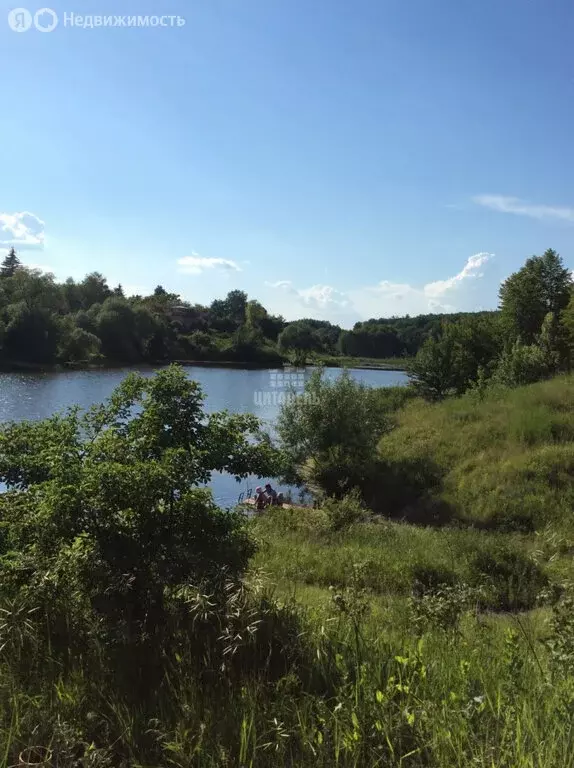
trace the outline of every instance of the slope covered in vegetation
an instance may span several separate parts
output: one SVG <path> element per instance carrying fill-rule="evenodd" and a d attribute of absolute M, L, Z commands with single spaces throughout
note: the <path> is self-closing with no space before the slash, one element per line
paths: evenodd
<path fill-rule="evenodd" d="M 309 385 L 316 396 L 284 406 L 281 451 L 269 443 L 253 416 L 203 413 L 201 390 L 179 370 L 169 369 L 148 380 L 131 375 L 105 405 L 32 424 L 5 425 L 0 434 L 0 477 L 9 490 L 1 496 L 0 575 L 0 753 L 3 766 L 25 761 L 51 766 L 279 766 L 387 766 L 422 768 L 572 766 L 570 714 L 574 695 L 574 635 L 568 461 L 555 459 L 550 474 L 535 471 L 541 453 L 570 448 L 571 378 L 428 405 L 404 389 L 370 391 L 345 376 L 333 383 L 314 377 Z M 271 509 L 252 519 L 218 509 L 201 485 L 213 471 L 278 476 L 288 467 L 333 490 L 316 509 Z M 444 505 L 453 509 L 449 520 L 428 516 L 422 526 L 399 521 L 405 511 L 398 503 L 392 521 L 365 507 L 360 484 L 376 481 L 398 500 L 407 465 L 419 495 L 406 494 L 421 516 Z M 500 498 L 532 495 L 534 512 L 526 526 L 516 510 L 502 518 L 467 498 L 465 481 L 487 464 Z M 374 455 L 362 474 L 358 468 L 370 449 Z M 506 466 L 532 467 L 522 474 L 503 471 Z"/>
<path fill-rule="evenodd" d="M 396 485 L 393 500 L 393 515 L 412 514 L 418 508 L 422 516 L 429 501 L 442 502 L 443 512 L 471 524 L 508 529 L 539 530 L 548 522 L 567 529 L 574 526 L 574 376 L 562 376 L 516 389 L 493 388 L 482 396 L 476 393 L 432 405 L 419 399 L 410 401 L 397 416 L 397 428 L 383 437 L 379 444 L 379 457 L 402 482 Z"/>

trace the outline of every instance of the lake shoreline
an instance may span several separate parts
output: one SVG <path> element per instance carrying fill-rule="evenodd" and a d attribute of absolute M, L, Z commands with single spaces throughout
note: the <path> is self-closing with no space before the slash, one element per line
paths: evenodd
<path fill-rule="evenodd" d="M 358 358 L 356 362 L 348 358 L 341 359 L 331 358 L 332 359 L 307 362 L 304 366 L 295 366 L 284 360 L 282 366 L 273 366 L 268 361 L 243 361 L 189 360 L 152 361 L 145 363 L 116 363 L 108 361 L 96 364 L 92 363 L 77 364 L 73 363 L 49 364 L 45 365 L 21 362 L 18 361 L 0 365 L 0 373 L 62 373 L 76 371 L 98 371 L 128 369 L 139 370 L 143 367 L 153 369 L 174 364 L 184 367 L 207 367 L 252 370 L 277 370 L 281 367 L 287 368 L 306 367 L 316 368 L 323 366 L 327 368 L 352 368 L 358 370 L 379 370 L 393 372 L 408 372 L 408 367 L 397 363 L 377 362 L 375 360 L 366 362 Z"/>
<path fill-rule="evenodd" d="M 105 369 L 101 367 L 82 370 L 71 369 L 48 372 L 33 372 L 28 367 L 24 373 L 11 372 L 0 375 L 0 423 L 43 420 L 67 411 L 70 407 L 78 406 L 82 414 L 94 406 L 106 401 L 131 372 L 149 378 L 166 367 L 147 365 L 136 368 L 118 367 Z M 291 388 L 302 393 L 304 383 L 311 375 L 313 368 L 293 373 L 285 369 L 242 369 L 236 365 L 227 367 L 221 365 L 211 366 L 202 361 L 202 365 L 190 365 L 182 369 L 187 379 L 196 381 L 204 399 L 208 413 L 226 410 L 231 413 L 244 414 L 249 413 L 260 419 L 264 428 L 272 433 L 282 406 L 291 397 Z M 238 503 L 238 496 L 256 488 L 261 482 L 255 477 L 247 478 L 238 484 L 233 477 L 216 473 L 212 477 L 210 483 L 216 503 L 223 508 L 232 508 Z M 405 373 L 380 370 L 350 370 L 350 377 L 372 387 L 393 387 L 409 384 Z M 336 380 L 342 369 L 325 368 L 325 379 Z M 279 487 L 286 494 L 289 487 Z"/>

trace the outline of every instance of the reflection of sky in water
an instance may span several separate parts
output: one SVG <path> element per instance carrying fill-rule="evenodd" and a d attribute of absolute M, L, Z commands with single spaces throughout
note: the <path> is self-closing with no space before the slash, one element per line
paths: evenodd
<path fill-rule="evenodd" d="M 96 371 L 74 371 L 58 373 L 20 373 L 0 374 L 0 421 L 38 420 L 74 405 L 86 408 L 107 398 L 131 369 L 109 369 Z M 280 407 L 272 397 L 270 401 L 256 397 L 258 393 L 280 393 L 282 388 L 277 386 L 277 372 L 268 370 L 252 370 L 198 366 L 185 368 L 189 376 L 200 383 L 206 395 L 205 408 L 209 412 L 226 409 L 232 412 L 253 413 L 261 419 L 271 431 Z M 240 493 L 265 482 L 253 477 L 239 483 L 229 475 L 217 473 L 213 476 L 211 484 L 216 501 L 223 506 L 235 505 Z M 352 369 L 353 377 L 371 386 L 390 386 L 407 383 L 406 373 L 391 371 Z M 326 368 L 325 375 L 331 379 L 341 374 L 339 369 Z M 143 376 L 152 376 L 153 368 L 139 368 Z M 305 378 L 310 375 L 311 369 L 306 369 Z"/>

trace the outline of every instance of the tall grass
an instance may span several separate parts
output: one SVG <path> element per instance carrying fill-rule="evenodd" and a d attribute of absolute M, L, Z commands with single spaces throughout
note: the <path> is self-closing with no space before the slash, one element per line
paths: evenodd
<path fill-rule="evenodd" d="M 516 389 L 490 392 L 482 401 L 475 393 L 435 405 L 412 400 L 397 417 L 398 428 L 382 438 L 379 448 L 380 459 L 388 465 L 388 477 L 381 475 L 381 493 L 385 493 L 385 481 L 392 500 L 394 515 L 413 514 L 412 506 L 419 507 L 423 521 L 430 498 L 448 508 L 451 516 L 467 523 L 528 531 L 541 528 L 551 520 L 567 529 L 571 526 L 574 487 L 574 377 L 559 377 L 548 381 Z M 423 479 L 417 486 L 415 481 L 417 476 Z"/>
<path fill-rule="evenodd" d="M 469 612 L 455 626 L 430 623 L 422 633 L 407 625 L 399 634 L 371 609 L 369 599 L 356 585 L 342 592 L 326 593 L 322 608 L 307 614 L 264 593 L 267 613 L 250 635 L 241 639 L 243 658 L 234 675 L 218 666 L 212 655 L 198 676 L 192 647 L 163 661 L 160 681 L 147 698 L 139 700 L 122 687 L 122 680 L 110 681 L 105 664 L 77 659 L 66 672 L 32 666 L 16 675 L 13 659 L 2 657 L 0 694 L 2 707 L 1 766 L 15 765 L 22 750 L 31 745 L 48 748 L 52 765 L 278 766 L 283 765 L 358 766 L 435 766 L 439 768 L 478 766 L 573 766 L 571 715 L 573 691 L 571 681 L 553 678 L 535 617 L 493 619 Z M 258 646 L 267 662 L 250 669 L 246 656 Z M 290 655 L 288 666 L 281 657 L 281 643 Z M 269 623 L 274 624 L 276 644 L 270 642 Z"/>

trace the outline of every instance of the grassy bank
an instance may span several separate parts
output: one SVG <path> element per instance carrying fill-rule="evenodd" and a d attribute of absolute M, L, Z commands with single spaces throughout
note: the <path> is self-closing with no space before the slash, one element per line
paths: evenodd
<path fill-rule="evenodd" d="M 328 367 L 344 367 L 370 369 L 378 369 L 400 371 L 408 371 L 410 362 L 409 358 L 401 357 L 379 358 L 359 357 L 327 355 L 318 355 L 315 361 Z"/>
<path fill-rule="evenodd" d="M 387 486 L 396 516 L 414 514 L 423 520 L 425 507 L 439 502 L 444 513 L 471 524 L 509 530 L 539 531 L 550 523 L 566 533 L 572 530 L 572 507 L 574 500 L 574 377 L 564 376 L 513 390 L 492 391 L 483 400 L 472 395 L 433 405 L 417 400 L 410 401 L 397 417 L 397 428 L 383 438 L 379 446 L 380 459 L 389 467 L 392 478 L 387 478 Z"/>

